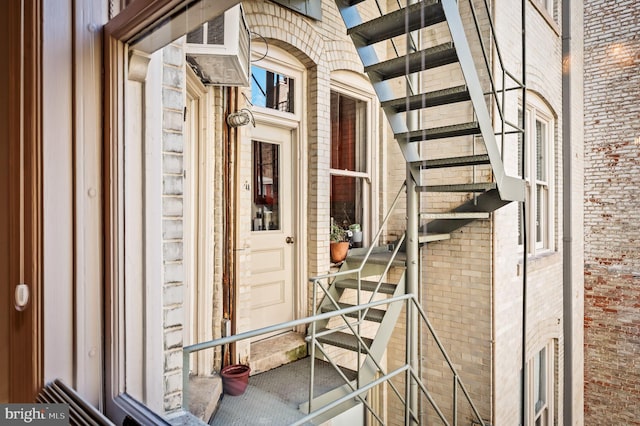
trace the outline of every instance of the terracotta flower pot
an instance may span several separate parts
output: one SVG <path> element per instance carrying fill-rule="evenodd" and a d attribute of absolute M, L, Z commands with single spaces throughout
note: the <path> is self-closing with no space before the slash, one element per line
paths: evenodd
<path fill-rule="evenodd" d="M 330 254 L 332 263 L 337 263 L 341 262 L 345 260 L 349 249 L 349 242 L 330 242 Z"/>
<path fill-rule="evenodd" d="M 248 386 L 249 375 L 251 370 L 249 366 L 238 364 L 235 364 L 224 367 L 220 372 L 223 383 L 223 389 L 225 394 L 236 396 L 243 394 Z"/>

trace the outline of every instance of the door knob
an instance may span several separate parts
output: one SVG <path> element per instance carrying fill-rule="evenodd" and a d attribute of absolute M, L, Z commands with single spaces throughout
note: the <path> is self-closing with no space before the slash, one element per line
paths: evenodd
<path fill-rule="evenodd" d="M 294 238 L 290 236 L 287 236 L 285 241 L 286 241 L 287 244 L 294 244 Z"/>

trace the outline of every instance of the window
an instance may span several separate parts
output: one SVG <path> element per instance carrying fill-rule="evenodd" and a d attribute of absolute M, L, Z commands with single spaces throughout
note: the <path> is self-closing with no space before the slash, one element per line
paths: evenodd
<path fill-rule="evenodd" d="M 279 4 L 303 15 L 318 20 L 322 18 L 321 0 L 274 0 L 274 2 Z"/>
<path fill-rule="evenodd" d="M 554 355 L 555 341 L 550 341 L 545 347 L 541 348 L 527 364 L 527 409 L 526 411 L 528 419 L 527 424 L 538 426 L 545 426 L 553 424 L 553 412 L 555 404 L 555 395 L 554 391 L 555 375 Z"/>
<path fill-rule="evenodd" d="M 279 146 L 276 144 L 253 140 L 252 149 L 253 166 L 252 170 L 253 186 L 253 208 L 252 215 L 253 218 L 252 231 L 276 230 L 280 230 L 280 193 L 279 189 L 280 171 L 280 157 Z"/>
<path fill-rule="evenodd" d="M 521 211 L 518 217 L 519 230 L 518 243 L 523 249 L 523 235 L 526 225 L 527 237 L 527 251 L 532 254 L 553 248 L 553 231 L 554 227 L 553 214 L 554 172 L 553 163 L 553 120 L 551 114 L 541 101 L 530 103 L 523 118 L 522 110 L 519 111 L 519 125 L 526 130 L 525 136 L 520 135 L 518 141 L 518 155 L 521 159 L 524 152 L 526 164 L 523 171 L 521 162 L 519 166 L 519 176 L 524 178 L 527 186 L 525 199 L 528 220 L 526 224 L 522 219 Z"/>
<path fill-rule="evenodd" d="M 542 16 L 554 29 L 558 21 L 558 4 L 557 0 L 531 0 L 533 5 L 539 12 Z"/>
<path fill-rule="evenodd" d="M 368 133 L 367 119 L 369 103 L 338 91 L 331 90 L 331 189 L 330 214 L 334 221 L 340 225 L 347 226 L 359 223 L 364 230 L 366 219 L 366 208 L 369 201 L 370 181 L 367 147 Z"/>
<path fill-rule="evenodd" d="M 272 109 L 284 112 L 295 113 L 294 104 L 295 80 L 287 76 L 252 65 L 251 72 L 251 90 L 252 96 L 251 103 L 256 106 Z"/>

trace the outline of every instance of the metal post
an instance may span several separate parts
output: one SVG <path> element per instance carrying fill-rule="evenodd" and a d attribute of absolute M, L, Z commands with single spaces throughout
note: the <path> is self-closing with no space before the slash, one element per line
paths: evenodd
<path fill-rule="evenodd" d="M 521 426 L 527 426 L 526 409 L 526 373 L 527 361 L 526 357 L 527 343 L 527 285 L 528 237 L 527 233 L 528 227 L 528 211 L 525 200 L 521 204 L 522 229 L 523 255 L 522 278 L 522 334 L 521 385 L 521 414 Z M 522 136 L 523 140 L 523 146 L 521 162 L 523 178 L 525 178 L 526 165 L 527 157 L 526 153 L 527 131 L 526 133 L 527 90 L 526 86 L 527 80 L 526 57 L 526 22 L 527 0 L 521 0 L 521 16 L 522 70 L 522 96 L 523 132 Z"/>
<path fill-rule="evenodd" d="M 416 189 L 416 183 L 412 176 L 410 165 L 407 165 L 407 227 L 406 250 L 407 262 L 406 269 L 407 273 L 406 290 L 407 294 L 412 294 L 417 299 L 419 283 L 419 194 Z M 418 329 L 418 317 L 414 309 L 409 309 L 407 324 L 410 342 L 409 353 L 410 366 L 416 374 L 419 370 L 419 349 L 417 343 L 419 334 Z M 418 384 L 414 381 L 411 382 L 409 403 L 413 413 L 418 413 Z M 417 424 L 415 420 L 410 424 Z"/>
<path fill-rule="evenodd" d="M 454 374 L 453 387 L 453 426 L 457 426 L 458 423 L 457 418 L 458 420 L 457 405 L 457 394 L 458 382 L 458 378 L 457 374 Z"/>
<path fill-rule="evenodd" d="M 310 414 L 313 409 L 314 387 L 315 366 L 316 348 L 316 321 L 311 322 L 310 360 L 310 369 L 309 392 L 308 413 Z M 317 312 L 317 286 L 319 285 L 317 280 L 314 280 L 312 290 L 313 291 L 312 298 L 312 311 L 315 315 Z"/>
<path fill-rule="evenodd" d="M 419 291 L 419 195 L 416 188 L 419 183 L 415 181 L 411 163 L 407 163 L 407 223 L 406 254 L 407 258 L 406 273 L 406 294 L 413 294 L 417 299 Z M 407 312 L 408 316 L 407 325 L 411 344 L 409 350 L 410 365 L 414 372 L 419 373 L 419 349 L 417 344 L 419 334 L 418 317 L 413 308 Z M 418 385 L 413 379 L 409 389 L 410 393 L 408 402 L 412 413 L 419 415 Z M 419 32 L 410 33 L 407 25 L 407 52 L 416 51 L 419 47 Z M 406 114 L 407 126 L 410 131 L 417 129 L 420 121 L 418 111 L 411 111 Z M 412 95 L 411 88 L 418 88 L 420 83 L 416 73 L 408 75 L 407 98 Z M 417 424 L 417 418 L 413 416 L 410 424 Z M 408 0 L 409 5 L 418 1 L 416 0 Z M 415 44 L 410 41 L 415 37 Z"/>
<path fill-rule="evenodd" d="M 189 382 L 190 360 L 190 356 L 191 352 L 183 349 L 183 357 L 182 380 L 182 409 L 188 412 L 189 406 Z"/>

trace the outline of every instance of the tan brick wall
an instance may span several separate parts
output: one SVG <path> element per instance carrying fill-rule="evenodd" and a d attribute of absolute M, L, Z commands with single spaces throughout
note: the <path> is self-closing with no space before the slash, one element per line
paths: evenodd
<path fill-rule="evenodd" d="M 185 82 L 184 54 L 180 44 L 171 44 L 163 49 L 162 98 L 163 163 L 162 167 L 163 243 L 162 251 L 164 272 L 163 293 L 164 369 L 164 411 L 168 413 L 180 409 L 182 394 L 182 338 L 185 318 L 183 303 L 188 297 L 185 293 L 184 247 L 183 220 L 184 209 L 183 166 L 184 143 L 183 132 L 183 117 Z"/>
<path fill-rule="evenodd" d="M 553 214 L 555 223 L 553 237 L 550 249 L 528 259 L 527 274 L 527 305 L 526 360 L 531 359 L 537 352 L 554 339 L 558 339 L 560 359 L 555 360 L 558 367 L 555 380 L 559 386 L 562 382 L 563 368 L 561 356 L 563 352 L 562 321 L 563 314 L 562 269 L 562 123 L 561 119 L 562 103 L 562 72 L 561 39 L 556 25 L 550 24 L 533 4 L 527 3 L 527 87 L 547 104 L 555 120 L 554 143 L 555 205 Z M 517 207 L 515 203 L 494 213 L 494 238 L 495 244 L 494 265 L 494 361 L 494 424 L 515 424 L 520 420 L 521 397 L 522 337 L 522 256 L 517 247 Z M 496 7 L 498 38 L 503 42 L 501 49 L 508 67 L 520 77 L 522 66 L 520 59 L 521 46 L 518 28 L 520 24 L 520 9 Z M 510 160 L 506 165 L 513 175 L 517 169 L 513 150 L 514 139 L 506 139 L 507 151 Z M 562 420 L 562 389 L 556 386 L 556 400 L 554 404 L 554 418 Z M 511 105 L 518 100 L 512 97 Z"/>
<path fill-rule="evenodd" d="M 585 2 L 584 61 L 585 186 L 585 424 L 640 424 L 640 261 L 638 237 L 640 233 L 640 200 L 637 195 L 640 191 L 639 171 L 640 131 L 638 125 L 640 114 L 640 41 L 638 37 L 638 24 L 640 20 L 640 3 L 633 1 L 608 2 L 599 0 L 589 0 Z"/>

